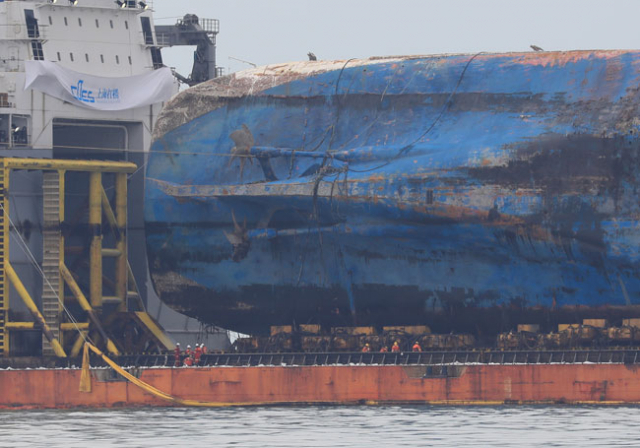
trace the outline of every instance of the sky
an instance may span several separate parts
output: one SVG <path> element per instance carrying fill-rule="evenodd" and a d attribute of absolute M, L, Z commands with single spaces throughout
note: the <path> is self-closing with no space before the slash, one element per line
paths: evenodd
<path fill-rule="evenodd" d="M 220 20 L 220 32 L 217 39 L 217 64 L 229 73 L 252 67 L 232 58 L 241 59 L 257 65 L 263 65 L 307 59 L 307 52 L 312 51 L 321 59 L 345 59 L 378 56 L 420 54 L 531 51 L 529 45 L 534 44 L 546 50 L 597 49 L 625 49 L 640 48 L 640 0 L 538 0 L 534 1 L 474 0 L 190 0 L 152 0 L 156 24 L 173 24 L 186 13 L 193 13 L 202 18 L 212 18 Z M 191 72 L 192 49 L 185 47 L 163 49 L 164 63 L 186 76 Z"/>

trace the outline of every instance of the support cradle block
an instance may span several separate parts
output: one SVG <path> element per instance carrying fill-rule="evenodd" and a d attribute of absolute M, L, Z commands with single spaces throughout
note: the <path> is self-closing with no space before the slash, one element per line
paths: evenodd
<path fill-rule="evenodd" d="M 271 326 L 270 331 L 271 336 L 274 336 L 281 333 L 291 334 L 293 330 L 292 326 L 288 325 L 284 325 L 286 326 Z"/>
<path fill-rule="evenodd" d="M 637 328 L 640 328 L 640 318 L 631 318 L 629 319 L 623 319 L 622 325 L 625 326 Z"/>

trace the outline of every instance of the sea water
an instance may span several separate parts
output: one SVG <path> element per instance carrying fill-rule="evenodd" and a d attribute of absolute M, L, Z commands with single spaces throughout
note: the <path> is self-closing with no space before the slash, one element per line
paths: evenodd
<path fill-rule="evenodd" d="M 92 410 L 0 411 L 0 447 L 143 447 L 192 446 L 203 447 L 233 446 L 244 447 L 415 447 L 422 446 L 449 447 L 593 447 L 616 446 L 640 447 L 640 408 L 631 406 L 615 407 L 573 406 L 510 406 L 493 407 L 389 406 L 321 406 L 197 409 L 193 408 L 155 408 L 108 410 Z"/>

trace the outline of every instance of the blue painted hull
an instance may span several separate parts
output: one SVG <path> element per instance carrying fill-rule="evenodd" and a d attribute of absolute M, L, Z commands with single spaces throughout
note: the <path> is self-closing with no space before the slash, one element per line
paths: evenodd
<path fill-rule="evenodd" d="M 157 293 L 171 306 L 205 322 L 248 333 L 261 333 L 271 325 L 302 323 L 380 325 L 427 323 L 439 331 L 471 331 L 486 335 L 509 329 L 519 323 L 553 324 L 588 317 L 640 317 L 640 207 L 638 199 L 640 168 L 640 69 L 638 52 L 611 51 L 447 56 L 288 64 L 231 75 L 185 91 L 167 105 L 158 123 L 147 169 L 145 216 L 150 269 Z"/>

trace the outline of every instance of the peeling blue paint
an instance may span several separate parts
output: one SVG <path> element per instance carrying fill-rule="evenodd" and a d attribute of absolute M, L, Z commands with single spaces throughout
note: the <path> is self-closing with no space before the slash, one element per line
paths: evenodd
<path fill-rule="evenodd" d="M 254 88 L 223 99 L 214 108 L 156 138 L 148 162 L 145 209 L 151 274 L 161 298 L 176 308 L 209 323 L 246 332 L 265 331 L 269 325 L 316 322 L 330 324 L 427 324 L 445 331 L 474 326 L 485 333 L 522 323 L 551 323 L 588 316 L 640 317 L 639 223 L 640 125 L 639 51 L 582 52 L 444 56 L 350 62 L 302 74 L 282 65 L 268 88 Z M 209 82 L 209 87 L 242 81 L 232 77 Z M 619 282 L 624 284 L 631 303 L 627 304 Z M 194 98 L 199 91 L 190 89 L 184 98 Z M 260 80 L 260 69 L 248 75 Z"/>

